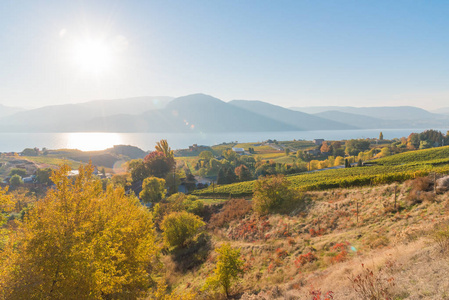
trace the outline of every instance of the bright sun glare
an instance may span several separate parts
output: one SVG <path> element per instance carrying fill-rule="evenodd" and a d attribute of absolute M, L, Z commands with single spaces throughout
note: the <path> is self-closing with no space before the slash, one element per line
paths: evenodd
<path fill-rule="evenodd" d="M 112 67 L 113 61 L 113 48 L 109 45 L 101 41 L 97 40 L 83 40 L 75 42 L 72 49 L 73 53 L 73 58 L 75 65 L 84 71 L 94 73 L 100 73 L 108 70 Z"/>
<path fill-rule="evenodd" d="M 112 147 L 123 143 L 120 135 L 116 133 L 90 132 L 81 132 L 77 133 L 67 133 L 67 149 L 78 149 L 84 151 L 88 151 L 101 150 Z"/>

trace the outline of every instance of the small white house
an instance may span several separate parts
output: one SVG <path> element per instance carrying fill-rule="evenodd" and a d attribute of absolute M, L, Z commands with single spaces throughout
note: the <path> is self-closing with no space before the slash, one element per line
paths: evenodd
<path fill-rule="evenodd" d="M 244 148 L 232 148 L 232 152 L 233 151 L 239 154 L 244 154 L 245 152 Z"/>

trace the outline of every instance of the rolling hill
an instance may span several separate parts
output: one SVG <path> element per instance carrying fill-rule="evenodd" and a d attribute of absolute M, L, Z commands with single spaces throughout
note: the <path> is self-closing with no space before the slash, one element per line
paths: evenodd
<path fill-rule="evenodd" d="M 138 97 L 131 98 L 108 100 L 101 100 L 91 101 L 84 103 L 47 106 L 30 110 L 18 112 L 0 119 L 0 131 L 7 132 L 55 132 L 90 131 L 88 125 L 92 119 L 97 118 L 101 119 L 118 114 L 126 114 L 130 116 L 154 109 L 158 109 L 164 107 L 173 98 L 169 97 Z"/>
<path fill-rule="evenodd" d="M 441 115 L 435 114 L 420 108 L 416 107 L 409 106 L 383 107 L 354 107 L 344 106 L 340 107 L 336 106 L 315 106 L 313 107 L 292 107 L 291 109 L 307 113 L 311 113 L 315 114 L 327 111 L 337 111 L 354 114 L 372 117 L 381 119 L 386 120 L 405 120 L 428 119 L 442 117 Z"/>
<path fill-rule="evenodd" d="M 4 115 L 15 110 L 2 110 L 0 116 L 0 132 L 80 132 L 84 131 L 123 132 L 230 132 L 295 131 L 397 128 L 443 128 L 449 126 L 449 115 L 435 114 L 416 107 L 312 107 L 289 109 L 260 101 L 234 100 L 228 103 L 214 97 L 202 94 L 194 94 L 177 98 L 165 97 L 142 97 L 108 100 L 98 100 L 75 104 L 56 105 L 18 112 L 8 115 Z"/>
<path fill-rule="evenodd" d="M 299 128 L 302 130 L 341 130 L 362 128 L 356 125 L 349 125 L 343 122 L 328 118 L 324 118 L 297 111 L 290 110 L 285 108 L 260 101 L 234 100 L 228 103 L 233 105 L 264 116 L 276 120 L 286 123 Z"/>
<path fill-rule="evenodd" d="M 446 115 L 433 113 L 417 107 L 406 106 L 390 107 L 361 107 L 316 106 L 312 107 L 294 107 L 290 109 L 312 114 L 321 117 L 366 129 L 397 128 L 441 128 L 449 126 L 449 117 Z"/>
<path fill-rule="evenodd" d="M 8 116 L 16 113 L 22 111 L 24 111 L 24 109 L 15 107 L 11 107 L 0 104 L 0 118 Z"/>
<path fill-rule="evenodd" d="M 195 94 L 173 99 L 164 109 L 149 111 L 137 116 L 122 115 L 118 115 L 108 118 L 93 120 L 89 127 L 96 130 L 117 131 L 126 128 L 126 131 L 145 132 L 212 132 L 261 131 L 279 131 L 300 130 L 299 128 L 282 122 L 265 117 L 229 104 L 211 96 L 200 94 Z"/>

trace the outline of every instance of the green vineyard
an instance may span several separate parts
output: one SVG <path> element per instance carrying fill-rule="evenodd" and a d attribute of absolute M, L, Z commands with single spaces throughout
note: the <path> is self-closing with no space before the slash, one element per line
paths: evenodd
<path fill-rule="evenodd" d="M 287 177 L 293 187 L 300 191 L 309 191 L 336 188 L 362 186 L 374 184 L 380 184 L 396 182 L 401 182 L 413 178 L 427 175 L 432 172 L 441 173 L 449 173 L 449 147 L 443 147 L 431 149 L 413 151 L 371 161 L 372 166 L 357 167 L 342 169 L 333 169 L 293 175 Z M 226 185 L 216 186 L 214 190 L 210 187 L 206 189 L 194 191 L 194 194 L 204 196 L 236 197 L 251 196 L 253 192 L 254 181 L 243 182 Z"/>

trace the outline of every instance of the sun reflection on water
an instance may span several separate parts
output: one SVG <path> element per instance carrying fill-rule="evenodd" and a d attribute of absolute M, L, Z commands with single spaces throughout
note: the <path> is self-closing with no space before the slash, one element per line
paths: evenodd
<path fill-rule="evenodd" d="M 102 150 L 113 147 L 115 145 L 119 145 L 123 143 L 120 134 L 116 133 L 92 132 L 79 132 L 75 133 L 68 133 L 67 142 L 67 148 L 72 149 L 78 149 L 83 151 L 87 151 Z"/>

